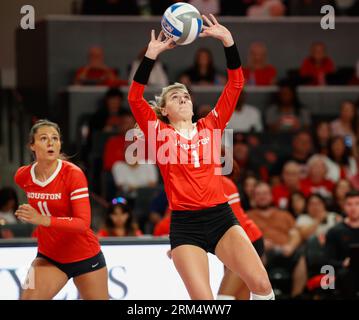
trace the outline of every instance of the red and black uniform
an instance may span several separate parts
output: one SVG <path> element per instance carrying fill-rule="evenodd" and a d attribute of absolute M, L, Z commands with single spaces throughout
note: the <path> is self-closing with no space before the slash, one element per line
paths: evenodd
<path fill-rule="evenodd" d="M 196 222 L 185 222 L 186 218 L 193 219 L 200 217 L 203 224 L 212 216 L 216 220 L 220 214 L 233 215 L 225 196 L 222 182 L 220 158 L 221 144 L 221 136 L 235 108 L 244 83 L 244 79 L 238 52 L 235 44 L 225 48 L 228 80 L 220 97 L 215 107 L 206 117 L 199 120 L 188 137 L 186 137 L 171 126 L 157 119 L 156 115 L 143 96 L 144 89 L 155 61 L 146 57 L 142 61 L 136 73 L 128 94 L 128 98 L 131 109 L 150 146 L 155 153 L 155 159 L 163 178 L 166 192 L 172 214 L 170 239 L 172 248 L 185 242 L 194 244 L 203 247 L 206 251 L 214 252 L 214 247 L 226 230 L 232 225 L 238 223 L 234 216 L 227 219 L 222 219 L 222 228 L 210 231 L 200 235 L 201 239 L 189 239 L 182 232 L 182 227 L 173 228 L 177 223 L 176 217 L 188 226 L 186 230 L 191 229 L 190 225 L 197 227 Z M 191 234 L 200 233 L 195 227 Z M 185 219 L 179 219 L 184 215 Z M 209 221 L 206 225 L 212 225 Z"/>
<path fill-rule="evenodd" d="M 97 261 L 89 265 L 96 265 L 88 271 L 94 271 L 105 265 L 104 259 L 102 255 L 98 239 L 90 228 L 91 214 L 87 180 L 83 172 L 75 165 L 66 161 L 58 160 L 57 168 L 52 175 L 45 181 L 40 181 L 36 179 L 35 170 L 37 163 L 19 168 L 15 175 L 15 181 L 26 193 L 27 198 L 30 205 L 43 215 L 50 217 L 50 225 L 47 227 L 41 225 L 37 227 L 35 234 L 38 240 L 38 256 L 45 258 L 59 266 L 71 265 L 75 267 L 75 263 L 82 262 L 90 259 L 91 262 Z"/>

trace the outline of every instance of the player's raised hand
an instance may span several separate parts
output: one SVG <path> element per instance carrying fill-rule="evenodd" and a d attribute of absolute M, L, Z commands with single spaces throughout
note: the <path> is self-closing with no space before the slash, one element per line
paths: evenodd
<path fill-rule="evenodd" d="M 36 225 L 41 225 L 48 226 L 50 223 L 50 218 L 45 216 L 43 216 L 35 209 L 30 205 L 28 204 L 22 204 L 24 205 L 20 205 L 18 209 L 16 210 L 15 214 L 21 221 L 29 223 Z"/>
<path fill-rule="evenodd" d="M 157 38 L 156 38 L 155 34 L 155 30 L 151 30 L 151 39 L 148 45 L 148 47 L 145 56 L 151 59 L 156 59 L 158 55 L 162 52 L 167 50 L 172 49 L 176 46 L 175 42 L 171 39 L 166 37 L 165 36 L 163 31 L 160 32 Z"/>
<path fill-rule="evenodd" d="M 210 18 L 204 15 L 202 15 L 203 19 L 207 24 L 207 26 L 203 24 L 203 29 L 199 36 L 200 37 L 212 37 L 221 40 L 223 44 L 225 47 L 229 47 L 233 45 L 234 41 L 230 31 L 225 27 L 219 23 L 213 14 L 209 14 Z"/>

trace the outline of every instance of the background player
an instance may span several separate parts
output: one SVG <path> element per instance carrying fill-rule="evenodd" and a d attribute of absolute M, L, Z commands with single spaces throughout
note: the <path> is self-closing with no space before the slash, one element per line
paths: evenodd
<path fill-rule="evenodd" d="M 108 299 L 107 268 L 98 240 L 90 228 L 91 212 L 87 181 L 81 169 L 69 162 L 61 159 L 61 140 L 60 129 L 57 124 L 46 120 L 40 120 L 35 123 L 30 132 L 30 147 L 34 154 L 36 162 L 18 169 L 15 176 L 15 181 L 27 194 L 28 204 L 20 205 L 15 214 L 21 221 L 37 225 L 38 253 L 32 264 L 28 277 L 34 276 L 33 280 L 27 278 L 27 282 L 34 281 L 34 288 L 28 288 L 22 292 L 21 299 L 52 299 L 65 285 L 69 279 L 73 279 L 82 299 Z"/>

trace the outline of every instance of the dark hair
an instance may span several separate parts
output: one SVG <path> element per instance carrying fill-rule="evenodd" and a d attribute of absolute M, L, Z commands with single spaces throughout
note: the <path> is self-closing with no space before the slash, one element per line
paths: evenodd
<path fill-rule="evenodd" d="M 295 211 L 294 213 L 293 197 L 297 195 L 302 197 L 303 198 L 305 203 L 304 207 L 303 212 L 300 213 L 305 213 L 306 209 L 306 207 L 307 201 L 305 196 L 302 192 L 298 191 L 294 191 L 289 197 L 288 206 L 288 210 L 294 218 L 296 218 Z"/>
<path fill-rule="evenodd" d="M 344 146 L 344 152 L 340 160 L 339 164 L 344 165 L 349 165 L 349 159 L 351 155 L 351 149 L 346 146 L 344 140 L 345 139 L 341 136 L 334 136 L 329 140 L 329 144 L 328 157 L 334 161 L 336 162 L 336 160 L 334 157 L 334 152 L 333 154 L 332 148 L 333 144 L 338 140 L 342 141 Z"/>
<path fill-rule="evenodd" d="M 132 210 L 130 206 L 126 203 L 121 203 L 111 204 L 107 211 L 107 216 L 105 221 L 105 225 L 111 235 L 115 226 L 111 217 L 114 213 L 116 208 L 121 208 L 122 212 L 128 214 L 128 218 L 125 224 L 124 229 L 125 227 L 126 236 L 131 236 L 135 235 L 136 227 L 135 229 L 135 224 L 133 220 Z"/>
<path fill-rule="evenodd" d="M 347 192 L 345 196 L 345 198 L 346 200 L 350 198 L 359 197 L 359 191 L 357 190 L 350 190 L 352 191 Z"/>
<path fill-rule="evenodd" d="M 18 199 L 16 191 L 13 188 L 9 187 L 5 187 L 1 189 L 0 190 L 0 209 L 4 207 L 7 203 L 8 201 L 13 200 L 15 201 L 15 206 L 17 209 L 18 205 Z"/>
<path fill-rule="evenodd" d="M 293 100 L 294 114 L 299 115 L 300 108 L 302 107 L 298 96 L 295 84 L 294 84 L 290 81 L 285 79 L 280 82 L 278 91 L 274 94 L 273 99 L 273 103 L 278 109 L 281 105 L 281 90 L 285 88 L 289 88 L 291 91 L 293 96 Z"/>
<path fill-rule="evenodd" d="M 123 93 L 117 88 L 111 88 L 106 92 L 105 96 L 105 100 L 106 100 L 113 97 L 118 97 L 122 99 L 123 99 Z"/>
<path fill-rule="evenodd" d="M 307 208 L 308 208 L 310 200 L 313 198 L 316 198 L 320 200 L 324 206 L 324 207 L 327 212 L 327 204 L 326 200 L 322 195 L 317 193 L 312 193 L 314 194 L 309 195 L 307 199 Z"/>
<path fill-rule="evenodd" d="M 208 77 L 213 81 L 215 80 L 215 76 L 216 72 L 214 65 L 213 56 L 211 51 L 207 48 L 201 47 L 196 51 L 195 56 L 194 64 L 194 68 L 198 73 L 199 71 L 199 65 L 198 61 L 199 55 L 201 52 L 207 53 L 209 57 L 209 62 L 207 72 Z"/>
<path fill-rule="evenodd" d="M 351 124 L 351 128 L 354 134 L 355 132 L 355 135 L 358 131 L 358 123 L 359 125 L 358 118 L 358 113 L 356 104 L 351 100 L 343 100 L 340 107 L 340 114 L 342 111 L 343 105 L 346 104 L 350 104 L 352 105 L 354 110 L 354 114 L 353 119 Z"/>

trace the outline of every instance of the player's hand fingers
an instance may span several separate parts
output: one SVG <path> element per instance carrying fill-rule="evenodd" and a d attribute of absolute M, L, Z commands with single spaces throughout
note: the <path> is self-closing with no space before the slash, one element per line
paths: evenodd
<path fill-rule="evenodd" d="M 212 20 L 214 24 L 219 24 L 217 20 L 213 14 L 210 14 L 211 20 Z"/>
<path fill-rule="evenodd" d="M 164 33 L 161 29 L 161 31 L 158 36 L 157 39 L 158 41 L 162 41 L 163 39 Z"/>
<path fill-rule="evenodd" d="M 206 17 L 208 16 L 202 15 L 203 19 L 208 25 L 209 26 L 213 26 L 213 23 L 209 20 L 210 19 Z"/>
<path fill-rule="evenodd" d="M 155 31 L 153 28 L 151 31 L 151 41 L 155 41 L 156 40 L 155 35 Z"/>

